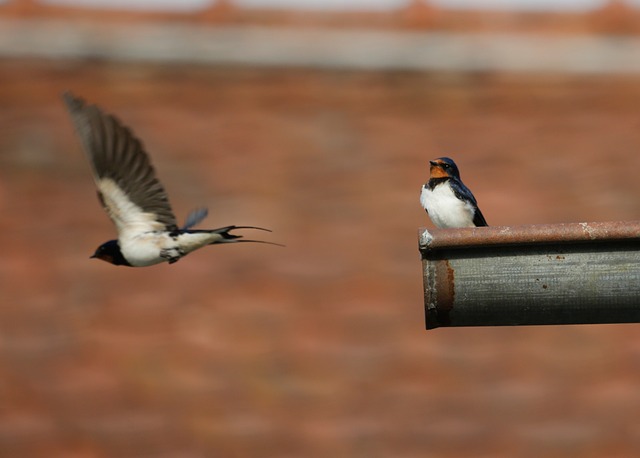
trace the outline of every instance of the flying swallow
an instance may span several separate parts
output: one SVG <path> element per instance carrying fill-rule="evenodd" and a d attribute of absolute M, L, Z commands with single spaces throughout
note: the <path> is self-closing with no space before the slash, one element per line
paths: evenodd
<path fill-rule="evenodd" d="M 118 233 L 118 239 L 108 241 L 99 246 L 91 257 L 100 259 L 115 265 L 138 267 L 148 266 L 164 262 L 174 263 L 189 253 L 207 245 L 224 243 L 247 242 L 277 244 L 264 241 L 242 239 L 240 235 L 235 235 L 230 232 L 237 229 L 255 229 L 271 232 L 267 229 L 250 226 L 230 226 L 209 230 L 191 229 L 208 215 L 207 209 L 198 209 L 191 212 L 182 227 L 178 226 L 166 193 L 155 172 L 140 140 L 117 119 L 67 92 L 63 97 L 84 150 L 90 161 L 100 202 L 115 225 Z"/>
<path fill-rule="evenodd" d="M 448 157 L 443 157 L 430 161 L 430 178 L 422 187 L 420 198 L 421 204 L 428 214 L 432 222 L 439 228 L 454 228 L 488 226 L 478 206 L 476 200 L 472 193 L 461 181 L 459 171 L 454 161 Z"/>

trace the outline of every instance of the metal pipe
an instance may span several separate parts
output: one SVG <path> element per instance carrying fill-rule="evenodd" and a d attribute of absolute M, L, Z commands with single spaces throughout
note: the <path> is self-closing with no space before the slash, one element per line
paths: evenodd
<path fill-rule="evenodd" d="M 509 227 L 489 227 L 454 229 L 420 229 L 420 251 L 422 255 L 426 322 L 427 329 L 449 326 L 473 326 L 626 323 L 640 322 L 640 221 L 625 222 L 579 223 Z"/>

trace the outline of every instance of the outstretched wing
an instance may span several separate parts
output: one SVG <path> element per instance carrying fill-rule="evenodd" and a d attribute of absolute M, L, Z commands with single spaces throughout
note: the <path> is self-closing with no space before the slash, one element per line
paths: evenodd
<path fill-rule="evenodd" d="M 121 124 L 115 117 L 103 112 L 95 105 L 87 105 L 82 98 L 78 98 L 67 92 L 63 96 L 81 143 L 90 161 L 98 190 L 99 199 L 120 233 L 127 232 L 131 234 L 142 232 L 177 229 L 177 223 L 164 189 L 157 177 L 142 144 L 127 127 Z"/>
<path fill-rule="evenodd" d="M 192 210 L 190 213 L 189 213 L 183 226 L 180 230 L 187 230 L 195 226 L 207 217 L 208 213 L 208 209 L 203 207 Z"/>
<path fill-rule="evenodd" d="M 470 201 L 473 205 L 475 209 L 474 217 L 473 222 L 476 227 L 484 226 L 488 226 L 486 221 L 477 204 L 477 202 L 471 191 L 459 180 L 454 178 L 450 178 L 450 184 L 451 188 L 456 196 L 460 199 Z"/>

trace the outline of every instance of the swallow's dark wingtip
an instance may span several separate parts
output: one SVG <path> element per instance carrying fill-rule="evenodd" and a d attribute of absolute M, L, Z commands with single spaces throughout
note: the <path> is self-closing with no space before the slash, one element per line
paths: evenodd
<path fill-rule="evenodd" d="M 74 95 L 71 91 L 67 90 L 62 93 L 62 98 L 67 107 L 70 111 L 74 111 L 80 109 L 84 107 L 85 103 L 83 99 Z"/>

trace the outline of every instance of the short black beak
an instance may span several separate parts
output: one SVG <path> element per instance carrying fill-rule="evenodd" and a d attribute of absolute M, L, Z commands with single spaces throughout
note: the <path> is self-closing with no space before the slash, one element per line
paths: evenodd
<path fill-rule="evenodd" d="M 439 164 L 437 162 L 433 161 L 429 161 L 430 165 L 433 166 L 438 166 Z"/>
<path fill-rule="evenodd" d="M 98 257 L 94 254 L 90 256 L 90 259 Z"/>

